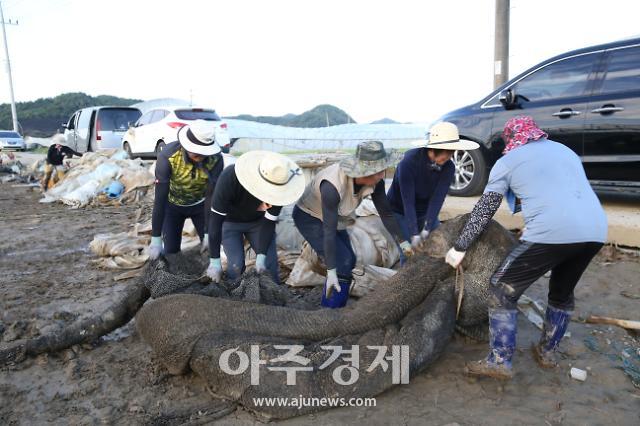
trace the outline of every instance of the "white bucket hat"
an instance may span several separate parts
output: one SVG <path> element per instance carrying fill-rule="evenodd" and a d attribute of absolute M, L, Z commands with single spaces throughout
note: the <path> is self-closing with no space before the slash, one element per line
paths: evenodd
<path fill-rule="evenodd" d="M 458 129 L 455 124 L 448 122 L 440 122 L 431 127 L 425 141 L 419 141 L 416 145 L 433 149 L 454 150 L 474 150 L 479 148 L 479 144 L 468 140 L 460 139 Z"/>
<path fill-rule="evenodd" d="M 284 206 L 294 203 L 304 192 L 306 184 L 302 169 L 292 160 L 281 154 L 268 151 L 250 151 L 239 157 L 235 164 L 235 172 L 239 182 L 245 189 L 255 197 L 264 202 L 276 206 Z"/>
<path fill-rule="evenodd" d="M 194 122 L 179 129 L 177 134 L 178 140 L 182 147 L 189 152 L 206 156 L 211 156 L 220 152 L 221 150 L 215 139 L 215 124 L 209 121 L 201 120 L 195 120 Z"/>

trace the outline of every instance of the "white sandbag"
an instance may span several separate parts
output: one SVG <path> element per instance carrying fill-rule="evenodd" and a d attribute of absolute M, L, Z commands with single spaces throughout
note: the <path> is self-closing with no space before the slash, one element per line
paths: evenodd
<path fill-rule="evenodd" d="M 276 227 L 276 235 L 277 247 L 286 251 L 301 251 L 303 243 L 305 241 L 303 237 L 295 226 L 292 216 L 293 204 L 282 208 Z"/>
<path fill-rule="evenodd" d="M 323 285 L 325 278 L 326 277 L 315 272 L 321 269 L 320 262 L 315 252 L 306 241 L 302 244 L 302 249 L 300 255 L 296 261 L 286 282 L 287 285 L 295 287 Z"/>
<path fill-rule="evenodd" d="M 86 205 L 90 202 L 92 198 L 96 196 L 102 186 L 99 181 L 95 180 L 90 180 L 80 187 L 68 193 L 61 196 L 60 199 L 63 203 L 72 207 L 73 208 L 78 208 L 82 207 Z"/>
<path fill-rule="evenodd" d="M 370 292 L 375 290 L 375 287 L 379 284 L 386 281 L 395 275 L 397 271 L 387 268 L 380 267 L 373 265 L 365 265 L 360 267 L 355 268 L 352 273 L 353 279 L 350 295 L 356 297 L 361 297 Z"/>
<path fill-rule="evenodd" d="M 135 189 L 149 186 L 154 184 L 155 178 L 146 168 L 142 167 L 132 168 L 134 167 L 129 167 L 122 170 L 121 175 L 119 180 L 125 187 L 125 193 L 129 192 Z"/>
<path fill-rule="evenodd" d="M 373 202 L 369 196 L 363 200 L 358 207 L 355 212 L 356 216 L 363 217 L 367 216 L 378 215 L 377 210 Z"/>
<path fill-rule="evenodd" d="M 387 268 L 394 266 L 399 259 L 399 249 L 394 239 L 384 226 L 379 216 L 357 217 L 353 225 L 347 228 L 351 244 L 357 259 L 356 264 L 361 266 L 366 265 L 374 265 Z M 313 271 L 321 271 L 323 267 L 311 247 L 305 241 L 300 257 L 296 262 L 286 283 L 291 286 L 321 285 L 324 281 L 324 277 Z"/>
<path fill-rule="evenodd" d="M 110 257 L 122 255 L 135 255 L 141 253 L 146 247 L 150 240 L 148 236 L 143 235 L 141 236 L 125 232 L 114 234 L 96 234 L 89 245 L 90 250 L 95 254 L 102 257 Z"/>
<path fill-rule="evenodd" d="M 120 150 L 118 151 L 110 157 L 113 160 L 124 160 L 129 159 L 129 156 L 127 152 L 123 150 Z"/>

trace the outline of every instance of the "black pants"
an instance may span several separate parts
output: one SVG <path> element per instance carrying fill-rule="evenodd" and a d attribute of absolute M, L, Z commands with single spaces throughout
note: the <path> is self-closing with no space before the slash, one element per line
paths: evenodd
<path fill-rule="evenodd" d="M 205 231 L 205 217 L 204 202 L 191 206 L 178 206 L 168 201 L 165 211 L 165 216 L 163 224 L 163 230 L 164 252 L 167 254 L 172 254 L 180 251 L 183 227 L 186 219 L 191 218 L 199 238 L 202 239 Z"/>
<path fill-rule="evenodd" d="M 494 297 L 490 301 L 490 306 L 495 308 L 516 309 L 518 300 L 528 287 L 551 269 L 551 276 L 549 284 L 548 304 L 556 308 L 564 310 L 572 310 L 574 306 L 574 290 L 583 273 L 593 258 L 604 244 L 597 242 L 589 242 L 565 244 L 542 244 L 523 241 L 518 246 L 514 248 L 491 278 L 491 290 Z"/>

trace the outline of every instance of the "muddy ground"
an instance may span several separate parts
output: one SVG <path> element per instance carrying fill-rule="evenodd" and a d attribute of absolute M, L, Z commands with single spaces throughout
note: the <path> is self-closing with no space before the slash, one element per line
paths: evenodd
<path fill-rule="evenodd" d="M 411 381 L 379 396 L 375 408 L 341 408 L 288 420 L 284 424 L 516 424 L 640 424 L 640 392 L 621 368 L 623 358 L 639 364 L 640 339 L 617 327 L 573 322 L 570 327 L 571 336 L 561 344 L 563 358 L 559 369 L 548 371 L 539 370 L 528 349 L 540 332 L 520 314 L 517 352 L 515 358 L 516 377 L 509 383 L 466 378 L 461 372 L 464 362 L 478 359 L 485 354 L 486 345 L 456 336 L 441 359 Z M 169 376 L 130 324 L 104 338 L 57 353 L 30 358 L 20 364 L 0 367 L 0 424 L 209 424 L 254 424 L 259 421 L 249 412 L 211 397 L 202 380 L 192 375 Z M 38 191 L 6 184 L 0 186 L 0 327 L 3 343 L 22 337 L 34 336 L 53 327 L 60 327 L 100 309 L 127 285 L 127 281 L 113 282 L 114 272 L 95 269 L 87 246 L 96 233 L 126 231 L 133 222 L 138 206 L 128 206 L 72 210 L 59 204 L 40 204 Z M 640 259 L 635 254 L 621 254 L 610 251 L 601 255 L 590 265 L 576 292 L 578 320 L 592 314 L 639 320 L 640 300 L 631 297 L 640 294 Z M 544 302 L 547 279 L 542 277 L 526 294 Z M 571 365 L 589 371 L 586 383 L 571 379 L 568 375 Z"/>

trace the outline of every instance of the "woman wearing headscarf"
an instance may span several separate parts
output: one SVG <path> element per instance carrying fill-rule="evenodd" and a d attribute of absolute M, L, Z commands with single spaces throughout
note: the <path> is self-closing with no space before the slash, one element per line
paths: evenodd
<path fill-rule="evenodd" d="M 539 128 L 530 116 L 517 116 L 506 122 L 503 135 L 506 145 L 502 156 L 492 168 L 487 185 L 456 242 L 446 255 L 446 260 L 454 269 L 460 265 L 467 250 L 488 225 L 505 196 L 513 212 L 520 208 L 524 217 L 525 227 L 519 244 L 514 248 L 491 278 L 490 289 L 492 294 L 489 305 L 490 352 L 485 359 L 467 364 L 465 370 L 468 374 L 506 379 L 513 377 L 512 358 L 515 349 L 517 325 L 517 300 L 530 285 L 550 270 L 548 302 L 541 339 L 532 349 L 535 357 L 541 367 L 549 368 L 556 366 L 554 353 L 568 326 L 574 306 L 574 289 L 586 268 L 605 242 L 607 234 L 607 219 L 600 203 L 587 179 L 580 158 L 571 150 L 562 144 L 547 139 L 547 134 Z"/>

